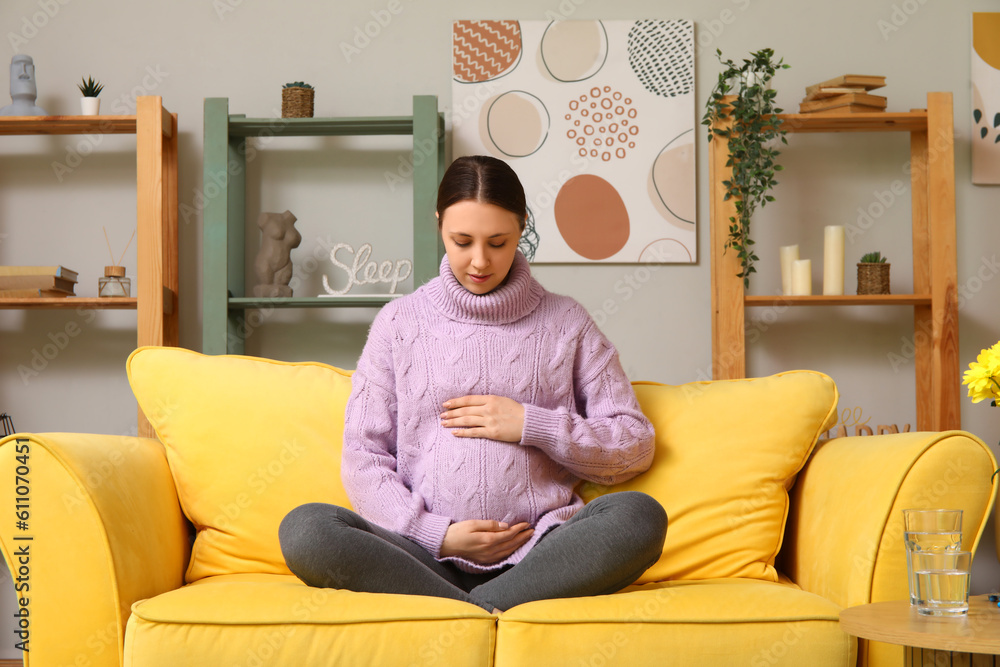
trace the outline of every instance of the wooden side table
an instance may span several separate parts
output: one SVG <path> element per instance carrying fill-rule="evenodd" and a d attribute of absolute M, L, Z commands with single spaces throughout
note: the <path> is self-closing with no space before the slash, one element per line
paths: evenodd
<path fill-rule="evenodd" d="M 846 633 L 862 638 L 905 646 L 905 666 L 910 667 L 929 665 L 948 665 L 973 667 L 988 666 L 1000 667 L 1000 610 L 995 603 L 989 602 L 986 595 L 970 596 L 967 616 L 948 617 L 920 615 L 907 601 L 880 602 L 852 607 L 843 610 L 840 615 L 840 626 Z"/>

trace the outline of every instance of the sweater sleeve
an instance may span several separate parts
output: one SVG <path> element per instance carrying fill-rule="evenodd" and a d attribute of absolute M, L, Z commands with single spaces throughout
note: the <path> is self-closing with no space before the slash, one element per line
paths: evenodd
<path fill-rule="evenodd" d="M 398 472 L 396 455 L 397 415 L 391 327 L 383 308 L 373 324 L 356 370 L 352 377 L 352 391 L 346 407 L 341 474 L 343 484 L 355 510 L 365 518 L 382 527 L 402 535 L 418 543 L 436 558 L 440 557 L 440 547 L 452 519 L 428 511 L 421 495 L 412 491 Z"/>
<path fill-rule="evenodd" d="M 654 431 L 652 425 L 641 411 L 633 389 L 621 366 L 617 351 L 588 316 L 577 347 L 574 371 L 576 412 L 566 408 L 548 409 L 526 404 L 521 445 L 537 447 L 583 480 L 609 485 L 626 481 L 647 470 L 652 462 L 654 450 Z"/>

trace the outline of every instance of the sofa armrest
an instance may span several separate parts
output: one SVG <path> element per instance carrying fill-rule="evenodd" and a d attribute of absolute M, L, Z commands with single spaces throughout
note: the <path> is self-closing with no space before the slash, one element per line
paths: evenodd
<path fill-rule="evenodd" d="M 0 546 L 12 575 L 20 613 L 27 618 L 28 649 L 24 659 L 43 665 L 67 665 L 116 666 L 122 664 L 124 631 L 132 603 L 181 586 L 190 551 L 188 531 L 161 443 L 155 439 L 105 435 L 54 433 L 11 435 L 0 442 Z"/>
<path fill-rule="evenodd" d="M 993 505 L 996 487 L 990 477 L 997 466 L 995 458 L 983 441 L 963 431 L 946 431 L 835 438 L 819 444 L 792 489 L 790 511 L 780 565 L 784 572 L 805 590 L 816 593 L 844 607 L 879 601 L 908 599 L 902 510 L 906 508 L 946 508 L 963 510 L 963 548 L 975 552 Z"/>

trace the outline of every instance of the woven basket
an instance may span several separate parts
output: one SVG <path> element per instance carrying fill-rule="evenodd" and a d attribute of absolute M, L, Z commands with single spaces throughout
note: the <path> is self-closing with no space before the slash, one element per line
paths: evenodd
<path fill-rule="evenodd" d="M 890 263 L 857 263 L 857 294 L 865 295 L 890 294 Z"/>
<path fill-rule="evenodd" d="M 282 118 L 309 118 L 313 117 L 314 109 L 314 89 L 298 87 L 282 88 Z"/>

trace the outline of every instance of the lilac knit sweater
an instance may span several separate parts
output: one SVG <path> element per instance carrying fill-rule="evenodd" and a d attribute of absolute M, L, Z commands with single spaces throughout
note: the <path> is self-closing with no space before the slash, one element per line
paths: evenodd
<path fill-rule="evenodd" d="M 546 530 L 568 520 L 584 503 L 573 491 L 580 478 L 607 485 L 629 479 L 649 468 L 653 454 L 653 428 L 642 412 L 612 344 L 602 334 L 583 307 L 573 299 L 548 292 L 531 276 L 527 261 L 518 251 L 507 282 L 484 296 L 471 293 L 456 280 L 445 257 L 438 277 L 407 296 L 387 304 L 377 315 L 352 380 L 352 391 L 346 410 L 342 473 L 344 485 L 356 512 L 377 524 L 413 540 L 440 560 L 451 560 L 463 571 L 482 572 L 519 562 Z M 439 424 L 444 400 L 473 394 L 506 396 L 525 405 L 523 436 L 520 443 L 457 437 Z M 501 563 L 484 566 L 458 557 L 440 558 L 440 548 L 450 523 L 469 519 L 527 522 L 536 529 L 531 540 Z"/>

